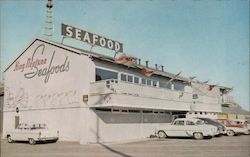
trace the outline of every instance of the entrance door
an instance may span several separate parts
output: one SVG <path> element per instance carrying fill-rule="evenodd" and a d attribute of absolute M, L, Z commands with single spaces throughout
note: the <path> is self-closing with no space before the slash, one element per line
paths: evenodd
<path fill-rule="evenodd" d="M 20 120 L 19 116 L 15 116 L 15 130 L 17 128 L 20 122 Z"/>

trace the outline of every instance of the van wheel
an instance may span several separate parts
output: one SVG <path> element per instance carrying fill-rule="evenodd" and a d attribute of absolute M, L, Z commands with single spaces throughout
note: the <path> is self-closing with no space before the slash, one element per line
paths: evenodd
<path fill-rule="evenodd" d="M 236 133 L 232 130 L 228 130 L 227 133 L 228 136 L 234 136 L 235 134 Z"/>
<path fill-rule="evenodd" d="M 158 137 L 161 138 L 166 138 L 167 136 L 165 132 L 161 130 L 158 132 Z"/>
<path fill-rule="evenodd" d="M 32 138 L 30 138 L 29 141 L 30 144 L 32 145 L 36 144 L 36 141 Z"/>
<path fill-rule="evenodd" d="M 12 143 L 13 141 L 10 135 L 8 135 L 7 138 L 8 143 Z"/>
<path fill-rule="evenodd" d="M 203 134 L 198 132 L 199 133 L 195 133 L 193 134 L 194 138 L 194 139 L 199 140 L 203 139 Z"/>

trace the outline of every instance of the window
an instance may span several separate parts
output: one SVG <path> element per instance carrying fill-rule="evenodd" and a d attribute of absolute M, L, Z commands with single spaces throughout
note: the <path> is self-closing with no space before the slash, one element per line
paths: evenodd
<path fill-rule="evenodd" d="M 140 84 L 139 83 L 139 78 L 138 77 L 134 77 L 134 83 Z"/>
<path fill-rule="evenodd" d="M 203 122 L 205 121 L 199 120 L 195 123 L 198 125 L 203 125 L 205 123 Z"/>
<path fill-rule="evenodd" d="M 172 88 L 172 84 L 171 83 L 167 83 L 166 86 L 166 88 L 171 89 Z"/>
<path fill-rule="evenodd" d="M 120 110 L 118 109 L 112 109 L 112 112 L 120 112 Z"/>
<path fill-rule="evenodd" d="M 151 86 L 152 81 L 151 80 L 147 80 L 147 85 L 150 86 Z"/>
<path fill-rule="evenodd" d="M 152 113 L 152 111 L 148 110 L 143 110 L 143 113 Z"/>
<path fill-rule="evenodd" d="M 157 111 L 152 112 L 155 114 L 156 114 L 160 113 Z"/>
<path fill-rule="evenodd" d="M 186 121 L 186 125 L 195 125 L 195 123 L 191 121 Z"/>
<path fill-rule="evenodd" d="M 174 124 L 175 125 L 184 125 L 184 121 L 178 120 L 179 121 L 175 121 Z"/>
<path fill-rule="evenodd" d="M 134 113 L 140 113 L 140 110 L 129 110 L 129 112 Z"/>
<path fill-rule="evenodd" d="M 166 88 L 166 83 L 163 81 L 159 81 L 159 87 Z"/>
<path fill-rule="evenodd" d="M 158 86 L 157 83 L 158 85 L 157 81 L 153 81 L 153 87 L 157 87 Z"/>
<path fill-rule="evenodd" d="M 121 79 L 122 81 L 126 81 L 126 75 L 125 74 L 121 74 Z"/>
<path fill-rule="evenodd" d="M 122 113 L 127 113 L 128 111 L 129 110 L 124 110 L 126 109 L 122 110 Z"/>
<path fill-rule="evenodd" d="M 198 94 L 193 94 L 193 99 L 198 99 Z"/>
<path fill-rule="evenodd" d="M 142 84 L 146 84 L 146 79 L 143 79 L 142 77 Z"/>
<path fill-rule="evenodd" d="M 109 112 L 111 112 L 111 109 L 103 108 L 96 108 L 96 111 Z"/>
<path fill-rule="evenodd" d="M 102 69 L 100 69 L 96 68 L 96 81 L 104 80 L 109 79 L 117 79 L 118 77 L 118 73 L 116 72 L 106 70 Z"/>
<path fill-rule="evenodd" d="M 129 75 L 128 76 L 128 82 L 133 82 L 133 77 Z"/>
<path fill-rule="evenodd" d="M 183 91 L 184 90 L 185 84 L 184 84 L 180 82 L 174 82 L 174 88 L 175 90 L 179 90 Z"/>
<path fill-rule="evenodd" d="M 124 81 L 133 83 L 133 76 L 124 74 L 121 74 L 121 80 Z"/>

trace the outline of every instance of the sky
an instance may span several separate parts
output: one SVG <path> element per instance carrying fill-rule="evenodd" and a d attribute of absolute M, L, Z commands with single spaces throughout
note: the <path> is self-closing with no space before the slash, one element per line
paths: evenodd
<path fill-rule="evenodd" d="M 228 87 L 233 87 L 233 92 L 229 94 L 234 96 L 235 101 L 239 103 L 244 109 L 250 110 L 249 101 L 249 0 L 116 0 L 74 0 L 70 1 L 62 0 L 53 0 L 53 24 L 54 28 L 52 40 L 59 42 L 62 40 L 61 31 L 61 23 L 63 23 L 92 32 L 123 43 L 124 52 L 142 59 L 143 64 L 147 59 L 151 67 L 162 64 L 165 70 L 174 74 L 182 71 L 181 75 L 186 77 L 196 76 L 196 79 L 203 81 L 209 80 L 209 84 L 217 84 Z M 1 74 L 0 79 L 3 80 L 2 72 L 30 43 L 34 39 L 38 37 L 43 37 L 46 15 L 46 0 L 0 0 L 0 32 Z M 83 49 L 90 50 L 90 45 L 73 39 L 65 39 L 64 44 L 72 45 Z M 114 52 L 110 50 L 102 48 L 94 47 L 92 51 L 108 55 L 113 56 Z"/>

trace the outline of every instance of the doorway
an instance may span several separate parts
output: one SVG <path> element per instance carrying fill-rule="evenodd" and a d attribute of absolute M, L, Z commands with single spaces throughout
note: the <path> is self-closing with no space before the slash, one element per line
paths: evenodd
<path fill-rule="evenodd" d="M 17 128 L 20 122 L 20 117 L 19 116 L 15 116 L 15 130 Z"/>

